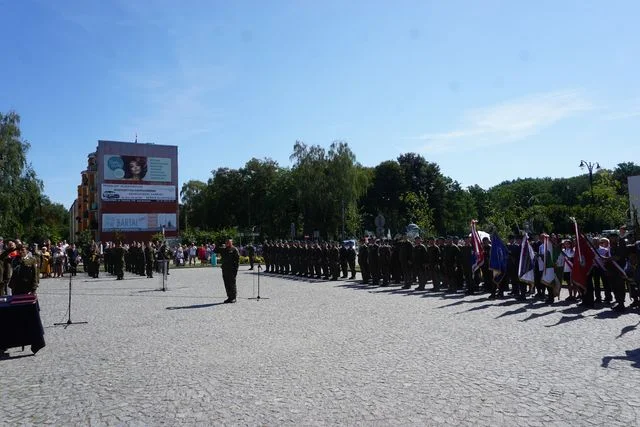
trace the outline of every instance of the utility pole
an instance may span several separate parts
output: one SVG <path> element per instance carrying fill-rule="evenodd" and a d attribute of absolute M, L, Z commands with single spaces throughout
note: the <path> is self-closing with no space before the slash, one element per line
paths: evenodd
<path fill-rule="evenodd" d="M 581 161 L 579 167 L 582 168 L 587 168 L 589 176 L 590 190 L 591 197 L 591 201 L 592 205 L 594 202 L 593 187 L 593 169 L 599 170 L 600 166 L 598 162 L 589 162 L 582 160 Z"/>

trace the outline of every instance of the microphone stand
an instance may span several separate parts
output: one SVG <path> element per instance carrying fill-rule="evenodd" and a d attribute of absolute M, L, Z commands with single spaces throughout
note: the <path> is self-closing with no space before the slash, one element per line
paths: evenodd
<path fill-rule="evenodd" d="M 250 300 L 254 300 L 259 301 L 263 299 L 268 299 L 270 298 L 260 296 L 260 272 L 262 268 L 260 264 L 258 264 L 257 281 L 257 297 L 255 298 L 249 298 Z"/>
<path fill-rule="evenodd" d="M 69 282 L 68 303 L 68 319 L 66 322 L 60 323 L 54 323 L 54 326 L 58 326 L 62 325 L 65 326 L 65 330 L 69 325 L 85 324 L 89 323 L 85 321 L 75 322 L 71 321 L 71 306 L 72 284 L 72 276 L 70 273 L 69 278 Z"/>

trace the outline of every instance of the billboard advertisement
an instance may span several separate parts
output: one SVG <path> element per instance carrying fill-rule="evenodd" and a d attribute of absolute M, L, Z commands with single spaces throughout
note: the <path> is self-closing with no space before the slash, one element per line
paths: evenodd
<path fill-rule="evenodd" d="M 628 176 L 628 186 L 630 207 L 632 215 L 631 214 L 632 219 L 635 211 L 636 211 L 640 221 L 640 175 L 636 176 Z"/>
<path fill-rule="evenodd" d="M 101 197 L 104 202 L 120 202 L 124 201 L 141 202 L 161 201 L 164 202 L 174 202 L 177 200 L 176 193 L 176 187 L 173 185 L 154 185 L 132 184 L 102 184 L 102 188 Z"/>
<path fill-rule="evenodd" d="M 104 179 L 107 180 L 155 182 L 172 182 L 172 159 L 167 157 L 152 157 L 129 155 L 104 154 Z"/>
<path fill-rule="evenodd" d="M 176 213 L 142 213 L 138 214 L 134 213 L 104 213 L 102 216 L 102 232 L 113 232 L 118 231 L 122 232 L 143 231 L 160 231 L 164 228 L 165 231 L 176 231 L 177 217 Z"/>

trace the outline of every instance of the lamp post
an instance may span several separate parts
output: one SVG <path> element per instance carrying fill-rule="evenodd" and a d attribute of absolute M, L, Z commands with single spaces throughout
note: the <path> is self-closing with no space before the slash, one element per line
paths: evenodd
<path fill-rule="evenodd" d="M 591 202 L 593 203 L 594 199 L 593 194 L 593 172 L 594 168 L 599 171 L 600 167 L 600 166 L 598 162 L 589 162 L 582 160 L 581 161 L 579 167 L 582 168 L 587 168 L 589 175 L 590 190 L 591 196 Z"/>

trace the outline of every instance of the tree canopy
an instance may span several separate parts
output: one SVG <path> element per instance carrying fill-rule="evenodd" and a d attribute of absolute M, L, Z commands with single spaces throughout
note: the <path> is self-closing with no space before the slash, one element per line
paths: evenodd
<path fill-rule="evenodd" d="M 67 210 L 60 204 L 52 202 L 48 197 L 43 194 L 43 182 L 37 178 L 36 173 L 27 159 L 27 154 L 31 144 L 21 138 L 19 115 L 13 111 L 6 114 L 0 113 L 0 235 L 6 239 L 18 238 L 31 242 L 41 242 L 47 238 L 55 241 L 68 238 L 68 219 Z"/>

